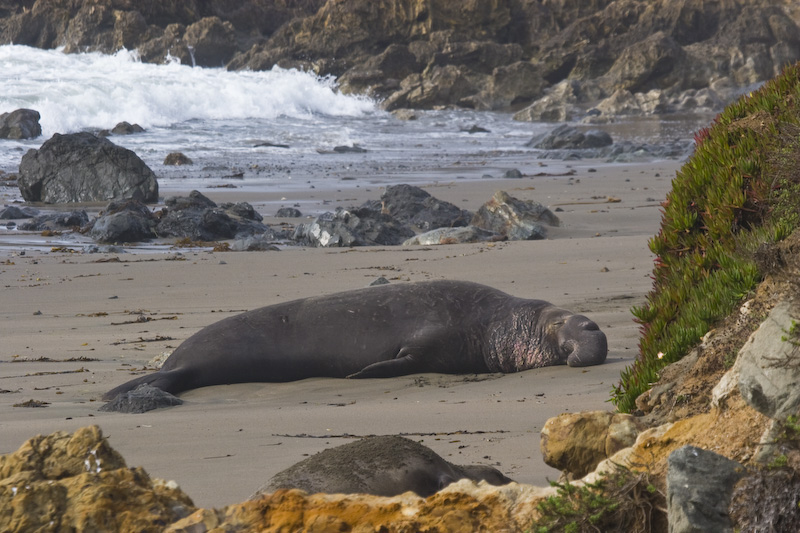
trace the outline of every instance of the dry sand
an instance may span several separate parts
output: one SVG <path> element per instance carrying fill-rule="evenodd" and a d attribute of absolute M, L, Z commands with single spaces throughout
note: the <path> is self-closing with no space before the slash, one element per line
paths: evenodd
<path fill-rule="evenodd" d="M 403 434 L 418 440 L 452 462 L 491 464 L 519 482 L 543 485 L 559 473 L 542 463 L 538 435 L 546 419 L 563 412 L 614 408 L 608 401 L 612 387 L 636 353 L 638 330 L 629 308 L 641 304 L 651 285 L 652 258 L 646 242 L 659 228 L 660 205 L 680 164 L 672 161 L 625 165 L 577 164 L 574 178 L 537 177 L 503 181 L 455 181 L 426 188 L 433 195 L 474 211 L 498 189 L 560 209 L 561 225 L 542 241 L 419 247 L 386 247 L 343 249 L 295 249 L 257 253 L 213 253 L 205 250 L 176 253 L 105 255 L 28 250 L 22 257 L 16 250 L 0 247 L 0 453 L 12 452 L 31 436 L 98 424 L 131 466 L 143 466 L 152 476 L 177 481 L 199 506 L 217 507 L 244 500 L 275 473 L 320 450 L 349 442 L 344 436 Z M 429 374 L 377 380 L 312 379 L 286 384 L 249 384 L 209 387 L 184 393 L 184 406 L 135 415 L 98 412 L 101 394 L 126 380 L 152 358 L 171 349 L 200 328 L 234 313 L 291 299 L 363 287 L 381 275 L 397 283 L 433 279 L 461 279 L 484 283 L 518 296 L 543 299 L 592 317 L 608 335 L 610 352 L 606 364 L 585 368 L 553 367 L 506 375 L 450 376 Z M 283 202 L 275 195 L 219 190 L 202 191 L 217 202 L 245 199 L 271 213 L 270 205 L 304 199 L 301 192 Z M 379 195 L 379 191 L 351 190 L 332 196 L 333 204 L 354 205 Z M 44 408 L 13 407 L 30 399 L 49 403 Z M 33 362 L 46 357 L 54 362 Z"/>

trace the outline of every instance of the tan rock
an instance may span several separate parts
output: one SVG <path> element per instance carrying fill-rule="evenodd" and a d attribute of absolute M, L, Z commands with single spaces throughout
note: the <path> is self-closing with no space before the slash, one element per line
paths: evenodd
<path fill-rule="evenodd" d="M 610 413 L 605 411 L 592 411 L 577 413 L 566 413 L 548 420 L 541 432 L 541 449 L 545 463 L 568 473 L 574 478 L 581 478 L 595 469 L 599 463 L 623 449 L 633 445 L 639 432 L 645 428 L 640 421 L 631 415 Z"/>
<path fill-rule="evenodd" d="M 15 453 L 0 457 L 0 532 L 52 531 L 161 531 L 164 525 L 171 523 L 194 511 L 194 504 L 175 484 L 151 479 L 142 468 L 127 468 L 123 458 L 107 443 L 97 425 L 77 430 L 74 434 L 58 432 L 48 436 L 37 436 L 23 444 Z"/>

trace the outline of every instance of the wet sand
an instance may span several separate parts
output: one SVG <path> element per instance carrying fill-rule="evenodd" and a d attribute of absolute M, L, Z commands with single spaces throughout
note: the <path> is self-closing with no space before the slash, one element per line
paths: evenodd
<path fill-rule="evenodd" d="M 279 252 L 219 253 L 202 250 L 128 254 L 82 254 L 32 247 L 21 256 L 17 247 L 0 248 L 0 453 L 12 452 L 33 435 L 98 424 L 130 466 L 142 466 L 154 477 L 176 480 L 200 507 L 217 507 L 243 500 L 277 472 L 312 454 L 362 435 L 403 434 L 422 442 L 453 463 L 489 463 L 519 482 L 541 484 L 559 474 L 542 462 L 538 435 L 546 419 L 562 412 L 614 408 L 607 400 L 620 372 L 635 356 L 639 330 L 630 313 L 631 306 L 640 304 L 651 285 L 652 258 L 646 242 L 658 230 L 661 203 L 680 164 L 669 161 L 627 165 L 579 164 L 573 177 L 527 177 L 520 180 L 442 180 L 425 188 L 434 196 L 474 211 L 500 188 L 519 198 L 536 200 L 558 211 L 563 226 L 551 230 L 547 240 L 424 247 L 376 247 L 345 249 L 288 248 Z M 183 393 L 184 406 L 135 415 L 98 412 L 103 392 L 127 380 L 155 356 L 169 351 L 200 328 L 235 313 L 291 299 L 363 287 L 381 275 L 396 283 L 434 279 L 461 279 L 484 283 L 518 296 L 543 299 L 593 318 L 608 335 L 610 352 L 606 364 L 585 368 L 553 367 L 506 375 L 452 376 L 429 374 L 377 380 L 312 379 L 286 384 L 248 384 L 210 387 Z M 247 200 L 263 213 L 273 213 L 275 206 L 308 201 L 308 193 L 251 193 L 230 188 L 201 191 L 217 202 Z M 378 187 L 330 192 L 331 205 L 356 205 L 381 193 Z M 14 407 L 30 400 L 47 403 L 45 407 Z"/>

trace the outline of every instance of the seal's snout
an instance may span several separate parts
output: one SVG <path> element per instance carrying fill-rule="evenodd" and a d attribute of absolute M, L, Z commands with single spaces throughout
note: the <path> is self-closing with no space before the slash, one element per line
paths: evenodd
<path fill-rule="evenodd" d="M 606 336 L 595 322 L 582 315 L 572 315 L 566 321 L 561 331 L 562 345 L 568 349 L 568 353 L 566 361 L 567 365 L 574 367 L 589 366 L 603 363 L 607 357 L 608 349 Z"/>

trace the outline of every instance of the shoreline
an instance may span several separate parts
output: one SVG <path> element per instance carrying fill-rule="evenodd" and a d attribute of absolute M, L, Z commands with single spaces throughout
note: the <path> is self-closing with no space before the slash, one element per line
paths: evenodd
<path fill-rule="evenodd" d="M 583 162 L 597 171 L 579 170 L 573 177 L 529 177 L 521 180 L 452 180 L 423 187 L 434 196 L 474 211 L 498 189 L 554 207 L 562 223 L 543 240 L 419 247 L 378 247 L 323 249 L 288 247 L 279 252 L 213 252 L 201 250 L 172 250 L 168 253 L 90 254 L 31 250 L 23 256 L 10 247 L 0 245 L 0 275 L 3 298 L 0 380 L 0 392 L 0 453 L 12 452 L 33 435 L 97 424 L 130 466 L 143 466 L 152 477 L 175 480 L 201 507 L 217 507 L 242 501 L 277 472 L 320 450 L 348 442 L 344 435 L 407 434 L 456 464 L 491 464 L 518 482 L 542 485 L 560 473 L 542 463 L 538 435 L 546 419 L 567 411 L 613 409 L 608 399 L 621 370 L 635 358 L 639 330 L 628 309 L 640 303 L 651 286 L 652 257 L 646 242 L 659 228 L 661 204 L 681 161 L 659 161 L 622 165 Z M 518 296 L 543 299 L 594 319 L 608 335 L 610 353 L 605 365 L 583 368 L 552 367 L 505 375 L 449 376 L 430 374 L 378 380 L 314 379 L 282 384 L 255 383 L 199 389 L 183 393 L 184 406 L 136 415 L 98 412 L 101 395 L 159 354 L 172 349 L 198 329 L 235 313 L 286 300 L 362 287 L 382 275 L 394 283 L 448 278 L 481 282 Z M 201 191 L 215 201 L 250 201 L 262 215 L 283 196 L 288 204 L 296 200 L 294 194 L 232 190 Z M 353 206 L 380 195 L 377 186 L 330 192 L 332 209 L 339 198 L 353 198 Z M 50 403 L 44 408 L 12 407 L 31 399 Z"/>

